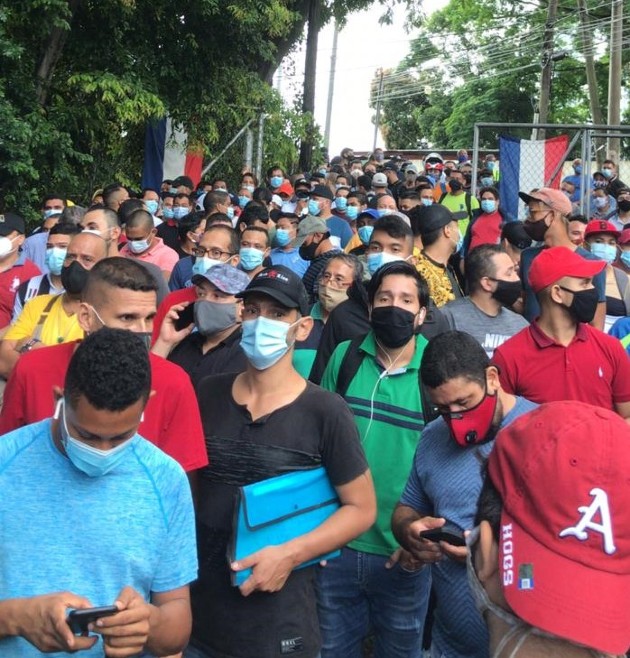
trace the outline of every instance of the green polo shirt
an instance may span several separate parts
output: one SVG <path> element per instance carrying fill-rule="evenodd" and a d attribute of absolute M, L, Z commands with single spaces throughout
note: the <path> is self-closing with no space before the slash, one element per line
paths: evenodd
<path fill-rule="evenodd" d="M 360 348 L 366 355 L 348 387 L 345 398 L 353 412 L 374 482 L 378 507 L 376 522 L 371 528 L 349 544 L 352 549 L 374 554 L 389 555 L 397 549 L 398 545 L 391 530 L 391 516 L 409 476 L 415 452 L 424 424 L 419 386 L 419 367 L 427 341 L 423 336 L 417 334 L 415 354 L 407 367 L 382 378 L 383 368 L 376 360 L 377 351 L 374 335 L 371 331 L 362 342 Z M 321 386 L 331 391 L 336 391 L 338 373 L 350 340 L 338 345 L 330 359 L 323 376 Z"/>

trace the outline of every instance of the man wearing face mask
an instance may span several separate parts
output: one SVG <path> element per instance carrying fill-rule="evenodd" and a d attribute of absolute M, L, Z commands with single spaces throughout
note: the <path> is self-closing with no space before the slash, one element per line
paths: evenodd
<path fill-rule="evenodd" d="M 81 232 L 81 228 L 75 224 L 65 223 L 58 223 L 47 232 L 46 253 L 46 259 L 47 273 L 38 275 L 21 284 L 16 293 L 12 320 L 15 321 L 22 311 L 25 303 L 34 297 L 46 294 L 61 295 L 64 291 L 60 276 L 69 243 L 73 236 Z"/>
<path fill-rule="evenodd" d="M 23 217 L 11 212 L 0 213 L 0 329 L 6 328 L 10 323 L 16 292 L 20 285 L 32 277 L 41 273 L 37 265 L 23 255 L 21 249 L 25 239 L 25 223 Z"/>
<path fill-rule="evenodd" d="M 587 225 L 585 231 L 585 245 L 592 253 L 606 262 L 605 274 L 606 282 L 606 311 L 604 331 L 608 333 L 613 324 L 621 317 L 626 317 L 630 309 L 630 281 L 628 275 L 618 268 L 612 265 L 617 259 L 619 250 L 618 243 L 620 232 L 613 223 L 603 220 L 591 220 Z"/>
<path fill-rule="evenodd" d="M 612 160 L 608 159 L 603 162 L 603 163 L 601 172 L 606 180 L 606 192 L 614 198 L 620 189 L 627 187 L 627 186 L 618 176 L 617 166 Z"/>
<path fill-rule="evenodd" d="M 183 303 L 170 311 L 162 325 L 159 337 L 151 351 L 178 365 L 190 376 L 193 386 L 197 386 L 202 378 L 209 375 L 244 371 L 248 363 L 240 346 L 241 334 L 241 302 L 234 296 L 246 288 L 250 280 L 247 274 L 229 264 L 220 264 L 212 267 L 205 274 L 193 276 L 192 282 L 197 297 L 193 305 L 193 316 L 195 332 L 191 333 L 193 325 L 177 330 L 175 323 L 186 307 Z"/>
<path fill-rule="evenodd" d="M 449 191 L 443 194 L 439 199 L 439 203 L 447 208 L 453 215 L 458 224 L 461 235 L 465 235 L 474 210 L 479 209 L 480 205 L 478 199 L 464 189 L 466 181 L 463 172 L 456 170 L 452 170 L 448 181 Z"/>
<path fill-rule="evenodd" d="M 172 654 L 182 650 L 188 640 L 191 623 L 189 585 L 197 576 L 193 506 L 189 486 L 180 467 L 160 450 L 149 444 L 139 433 L 140 418 L 151 394 L 151 373 L 148 356 L 139 339 L 129 332 L 107 329 L 87 338 L 72 356 L 54 416 L 1 437 L 0 456 L 1 538 L 0 595 L 0 653 L 5 656 L 32 658 L 50 652 L 75 653 L 88 657 Z M 90 633 L 73 633 L 66 621 L 69 608 L 77 609 L 115 604 L 115 613 L 90 626 Z M 36 522 L 25 523 L 20 510 L 27 511 Z"/>
<path fill-rule="evenodd" d="M 299 221 L 298 215 L 291 213 L 281 213 L 276 223 L 275 242 L 278 246 L 270 251 L 270 260 L 273 265 L 283 265 L 295 272 L 298 276 L 302 277 L 308 269 L 310 262 L 303 259 L 299 253 L 299 248 L 295 243 L 297 236 Z"/>
<path fill-rule="evenodd" d="M 373 276 L 368 285 L 371 329 L 368 334 L 340 344 L 331 357 L 321 382 L 322 387 L 342 395 L 351 407 L 374 479 L 378 512 L 376 523 L 344 548 L 340 558 L 329 563 L 318 575 L 318 607 L 323 639 L 322 658 L 357 654 L 370 627 L 375 633 L 375 656 L 402 657 L 420 655 L 430 587 L 429 571 L 418 570 L 408 554 L 401 551 L 391 532 L 390 519 L 409 472 L 426 413 L 418 385 L 420 361 L 427 342 L 419 333 L 429 299 L 426 283 L 411 264 L 400 261 L 383 265 Z"/>
<path fill-rule="evenodd" d="M 158 267 L 167 281 L 170 277 L 172 271 L 179 259 L 177 252 L 164 244 L 163 240 L 156 235 L 157 231 L 154 227 L 151 215 L 146 210 L 137 210 L 130 215 L 125 226 L 125 234 L 128 241 L 120 251 L 121 256 L 151 263 Z"/>
<path fill-rule="evenodd" d="M 527 204 L 528 214 L 523 226 L 528 236 L 536 242 L 542 242 L 544 246 L 534 246 L 526 249 L 521 253 L 520 273 L 524 291 L 524 316 L 530 323 L 538 316 L 540 311 L 536 295 L 529 285 L 529 270 L 535 260 L 546 248 L 562 246 L 568 248 L 585 259 L 598 259 L 591 252 L 572 243 L 568 233 L 569 217 L 572 212 L 571 202 L 561 191 L 550 188 L 541 188 L 530 193 L 519 192 L 519 197 Z M 605 314 L 605 275 L 603 271 L 595 275 L 593 282 L 598 294 L 598 303 L 591 324 L 598 329 L 603 329 Z"/>
<path fill-rule="evenodd" d="M 449 262 L 452 256 L 461 250 L 463 243 L 463 235 L 459 229 L 459 223 L 451 211 L 442 204 L 436 204 L 429 206 L 419 206 L 410 213 L 410 217 L 418 226 L 422 240 L 423 248 L 417 258 L 417 268 L 419 272 L 428 283 L 430 295 L 433 302 L 438 308 L 450 301 L 463 296 L 463 292 L 458 281 L 455 271 Z"/>
<path fill-rule="evenodd" d="M 585 404 L 564 401 L 546 404 L 522 417 L 503 430 L 489 458 L 485 481 L 480 496 L 475 529 L 468 538 L 470 556 L 467 566 L 470 585 L 489 630 L 489 652 L 492 658 L 539 658 L 543 656 L 570 658 L 609 658 L 624 656 L 630 645 L 630 562 L 627 547 L 630 534 L 630 508 L 625 480 L 630 466 L 628 447 L 630 432 L 626 424 L 613 413 Z"/>
<path fill-rule="evenodd" d="M 612 221 L 618 228 L 622 227 L 618 224 L 616 202 L 613 197 L 607 194 L 605 190 L 601 189 L 595 189 L 592 194 L 590 219 L 602 219 L 608 221 Z"/>
<path fill-rule="evenodd" d="M 473 337 L 463 331 L 451 331 L 431 339 L 423 355 L 420 372 L 431 402 L 442 415 L 425 428 L 415 454 L 407 483 L 392 518 L 392 531 L 399 542 L 431 575 L 436 602 L 433 615 L 431 656 L 442 658 L 488 658 L 488 634 L 483 619 L 477 610 L 467 580 L 465 560 L 466 548 L 446 541 L 431 540 L 421 537 L 422 532 L 443 528 L 448 523 L 461 536 L 473 527 L 477 500 L 483 480 L 480 464 L 493 449 L 497 432 L 522 415 L 536 408 L 535 404 L 506 393 L 501 387 L 497 368 L 491 365 L 485 352 Z"/>
<path fill-rule="evenodd" d="M 146 210 L 152 215 L 155 227 L 160 226 L 163 222 L 158 216 L 161 211 L 160 197 L 157 191 L 151 188 L 144 188 L 142 191 L 141 199 Z"/>
<path fill-rule="evenodd" d="M 328 186 L 324 185 L 316 185 L 311 192 L 308 204 L 308 215 L 316 217 L 325 221 L 327 225 L 327 230 L 330 234 L 330 239 L 333 245 L 338 248 L 344 248 L 354 235 L 347 221 L 332 214 L 331 207 L 334 197 L 332 192 Z"/>
<path fill-rule="evenodd" d="M 623 187 L 619 189 L 616 197 L 618 214 L 617 218 L 620 229 L 623 230 L 626 226 L 630 226 L 630 188 Z"/>
<path fill-rule="evenodd" d="M 499 366 L 502 386 L 507 391 L 540 403 L 558 400 L 578 400 L 616 411 L 624 418 L 630 417 L 630 362 L 618 340 L 590 326 L 597 304 L 597 293 L 591 281 L 607 265 L 601 260 L 586 260 L 566 247 L 553 247 L 544 250 L 533 262 L 529 272 L 529 282 L 539 301 L 541 314 L 532 324 L 498 347 L 493 356 L 493 363 Z"/>
<path fill-rule="evenodd" d="M 87 336 L 105 327 L 123 329 L 139 334 L 147 349 L 156 309 L 156 286 L 153 279 L 140 264 L 124 258 L 107 258 L 96 264 L 89 274 L 78 314 L 79 325 Z M 139 430 L 142 436 L 152 442 L 177 461 L 188 472 L 206 465 L 207 461 L 198 407 L 189 378 L 181 368 L 154 354 L 150 354 L 152 374 L 152 394 L 147 404 Z M 54 408 L 54 392 L 61 388 L 71 358 L 80 343 L 76 341 L 30 351 L 22 356 L 7 383 L 4 407 L 0 416 L 0 434 L 41 420 L 52 415 Z"/>
<path fill-rule="evenodd" d="M 341 250 L 332 241 L 327 222 L 320 218 L 309 215 L 299 223 L 295 244 L 299 249 L 299 256 L 310 263 L 302 279 L 311 303 L 315 303 L 317 296 L 317 281 L 328 260 Z"/>
<path fill-rule="evenodd" d="M 169 216 L 172 212 L 172 217 L 165 217 L 165 220 L 157 228 L 157 236 L 162 239 L 165 245 L 177 252 L 181 254 L 181 244 L 178 231 L 179 225 L 182 219 L 194 211 L 194 204 L 190 196 L 182 193 L 177 193 L 173 198 L 173 202 Z M 153 214 L 151 209 L 147 206 L 147 210 Z M 145 207 L 150 202 L 145 200 Z"/>
<path fill-rule="evenodd" d="M 68 246 L 60 274 L 60 280 L 65 292 L 61 295 L 50 294 L 38 296 L 27 302 L 21 314 L 9 328 L 0 346 L 0 375 L 7 379 L 21 355 L 36 348 L 79 340 L 83 337 L 83 331 L 78 320 L 78 313 L 81 302 L 81 295 L 86 284 L 88 273 L 95 264 L 107 256 L 106 245 L 103 239 L 96 235 L 85 233 L 80 233 L 73 237 Z"/>
<path fill-rule="evenodd" d="M 470 252 L 466 260 L 466 280 L 468 296 L 450 302 L 440 309 L 451 329 L 465 331 L 475 337 L 491 359 L 496 348 L 529 324 L 522 316 L 510 310 L 520 297 L 522 290 L 521 283 L 512 260 L 499 245 L 481 245 Z"/>
<path fill-rule="evenodd" d="M 251 279 L 264 268 L 263 262 L 267 260 L 270 252 L 269 245 L 269 235 L 266 228 L 258 226 L 250 226 L 241 232 L 239 256 L 240 260 L 239 265 L 241 269 L 245 271 L 250 279 Z"/>
<path fill-rule="evenodd" d="M 201 473 L 197 512 L 200 577 L 193 589 L 193 633 L 186 657 L 227 656 L 250 658 L 293 653 L 296 645 L 304 658 L 317 658 L 320 644 L 314 587 L 314 573 L 319 567 L 294 568 L 344 544 L 368 528 L 375 516 L 373 485 L 350 412 L 341 398 L 307 382 L 293 369 L 292 356 L 295 342 L 306 339 L 312 327 L 306 291 L 296 274 L 281 266 L 263 269 L 238 296 L 244 300 L 241 346 L 249 362 L 245 372 L 206 377 L 197 388 L 208 448 L 215 458 Z M 228 564 L 224 558 L 234 530 L 234 508 L 237 487 L 299 469 L 308 469 L 323 465 L 340 498 L 341 508 L 316 530 L 286 542 L 265 548 L 241 560 Z M 230 585 L 230 573 L 253 567 L 253 572 L 239 588 Z"/>

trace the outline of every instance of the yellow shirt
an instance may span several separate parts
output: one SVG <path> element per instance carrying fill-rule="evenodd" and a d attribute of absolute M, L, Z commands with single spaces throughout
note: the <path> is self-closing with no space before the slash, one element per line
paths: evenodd
<path fill-rule="evenodd" d="M 352 238 L 349 241 L 344 250 L 346 253 L 350 253 L 354 249 L 361 246 L 363 244 L 357 233 L 354 233 Z"/>
<path fill-rule="evenodd" d="M 84 338 L 84 332 L 79 326 L 76 314 L 68 316 L 63 308 L 62 299 L 63 295 L 40 295 L 32 299 L 25 304 L 22 312 L 8 330 L 4 338 L 8 340 L 19 340 L 32 337 L 40 318 L 51 299 L 56 299 L 46 319 L 43 324 L 40 339 L 43 344 L 51 345 L 78 340 Z"/>
<path fill-rule="evenodd" d="M 440 307 L 453 300 L 458 296 L 453 289 L 453 284 L 446 268 L 429 259 L 424 253 L 420 253 L 416 258 L 417 262 L 416 268 L 421 275 L 427 282 L 430 296 L 436 307 Z"/>

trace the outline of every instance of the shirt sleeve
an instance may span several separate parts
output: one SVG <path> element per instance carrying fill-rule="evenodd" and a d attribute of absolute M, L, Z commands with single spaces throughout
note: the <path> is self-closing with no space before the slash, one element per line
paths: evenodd
<path fill-rule="evenodd" d="M 0 435 L 3 435 L 13 430 L 25 425 L 24 412 L 25 398 L 23 366 L 21 358 L 12 371 L 4 390 L 2 410 L 0 414 Z"/>
<path fill-rule="evenodd" d="M 620 342 L 613 338 L 611 342 L 611 348 L 614 360 L 614 371 L 612 384 L 613 403 L 624 403 L 630 401 L 630 360 L 624 348 Z"/>
<path fill-rule="evenodd" d="M 36 326 L 37 322 L 41 316 L 41 312 L 44 307 L 41 304 L 41 299 L 45 297 L 48 300 L 49 296 L 39 296 L 26 303 L 20 315 L 7 331 L 4 337 L 7 340 L 21 340 L 32 336 Z"/>

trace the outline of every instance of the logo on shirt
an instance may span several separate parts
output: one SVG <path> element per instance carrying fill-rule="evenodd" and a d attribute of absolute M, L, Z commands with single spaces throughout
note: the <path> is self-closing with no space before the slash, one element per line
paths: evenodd
<path fill-rule="evenodd" d="M 281 654 L 290 654 L 304 651 L 304 645 L 302 637 L 297 637 L 295 638 L 281 640 L 280 644 L 280 648 Z"/>
<path fill-rule="evenodd" d="M 578 507 L 578 511 L 582 516 L 578 523 L 574 526 L 562 530 L 559 534 L 561 538 L 569 536 L 573 536 L 582 542 L 589 538 L 589 530 L 601 534 L 603 541 L 603 547 L 606 554 L 611 555 L 617 551 L 614 540 L 608 497 L 605 491 L 599 488 L 593 488 L 589 493 L 593 498 L 592 503 L 588 506 L 582 506 Z M 600 522 L 596 522 L 596 518 L 600 518 Z"/>
<path fill-rule="evenodd" d="M 16 292 L 20 285 L 20 280 L 18 277 L 14 277 L 14 278 L 11 285 L 10 291 L 12 292 Z"/>

